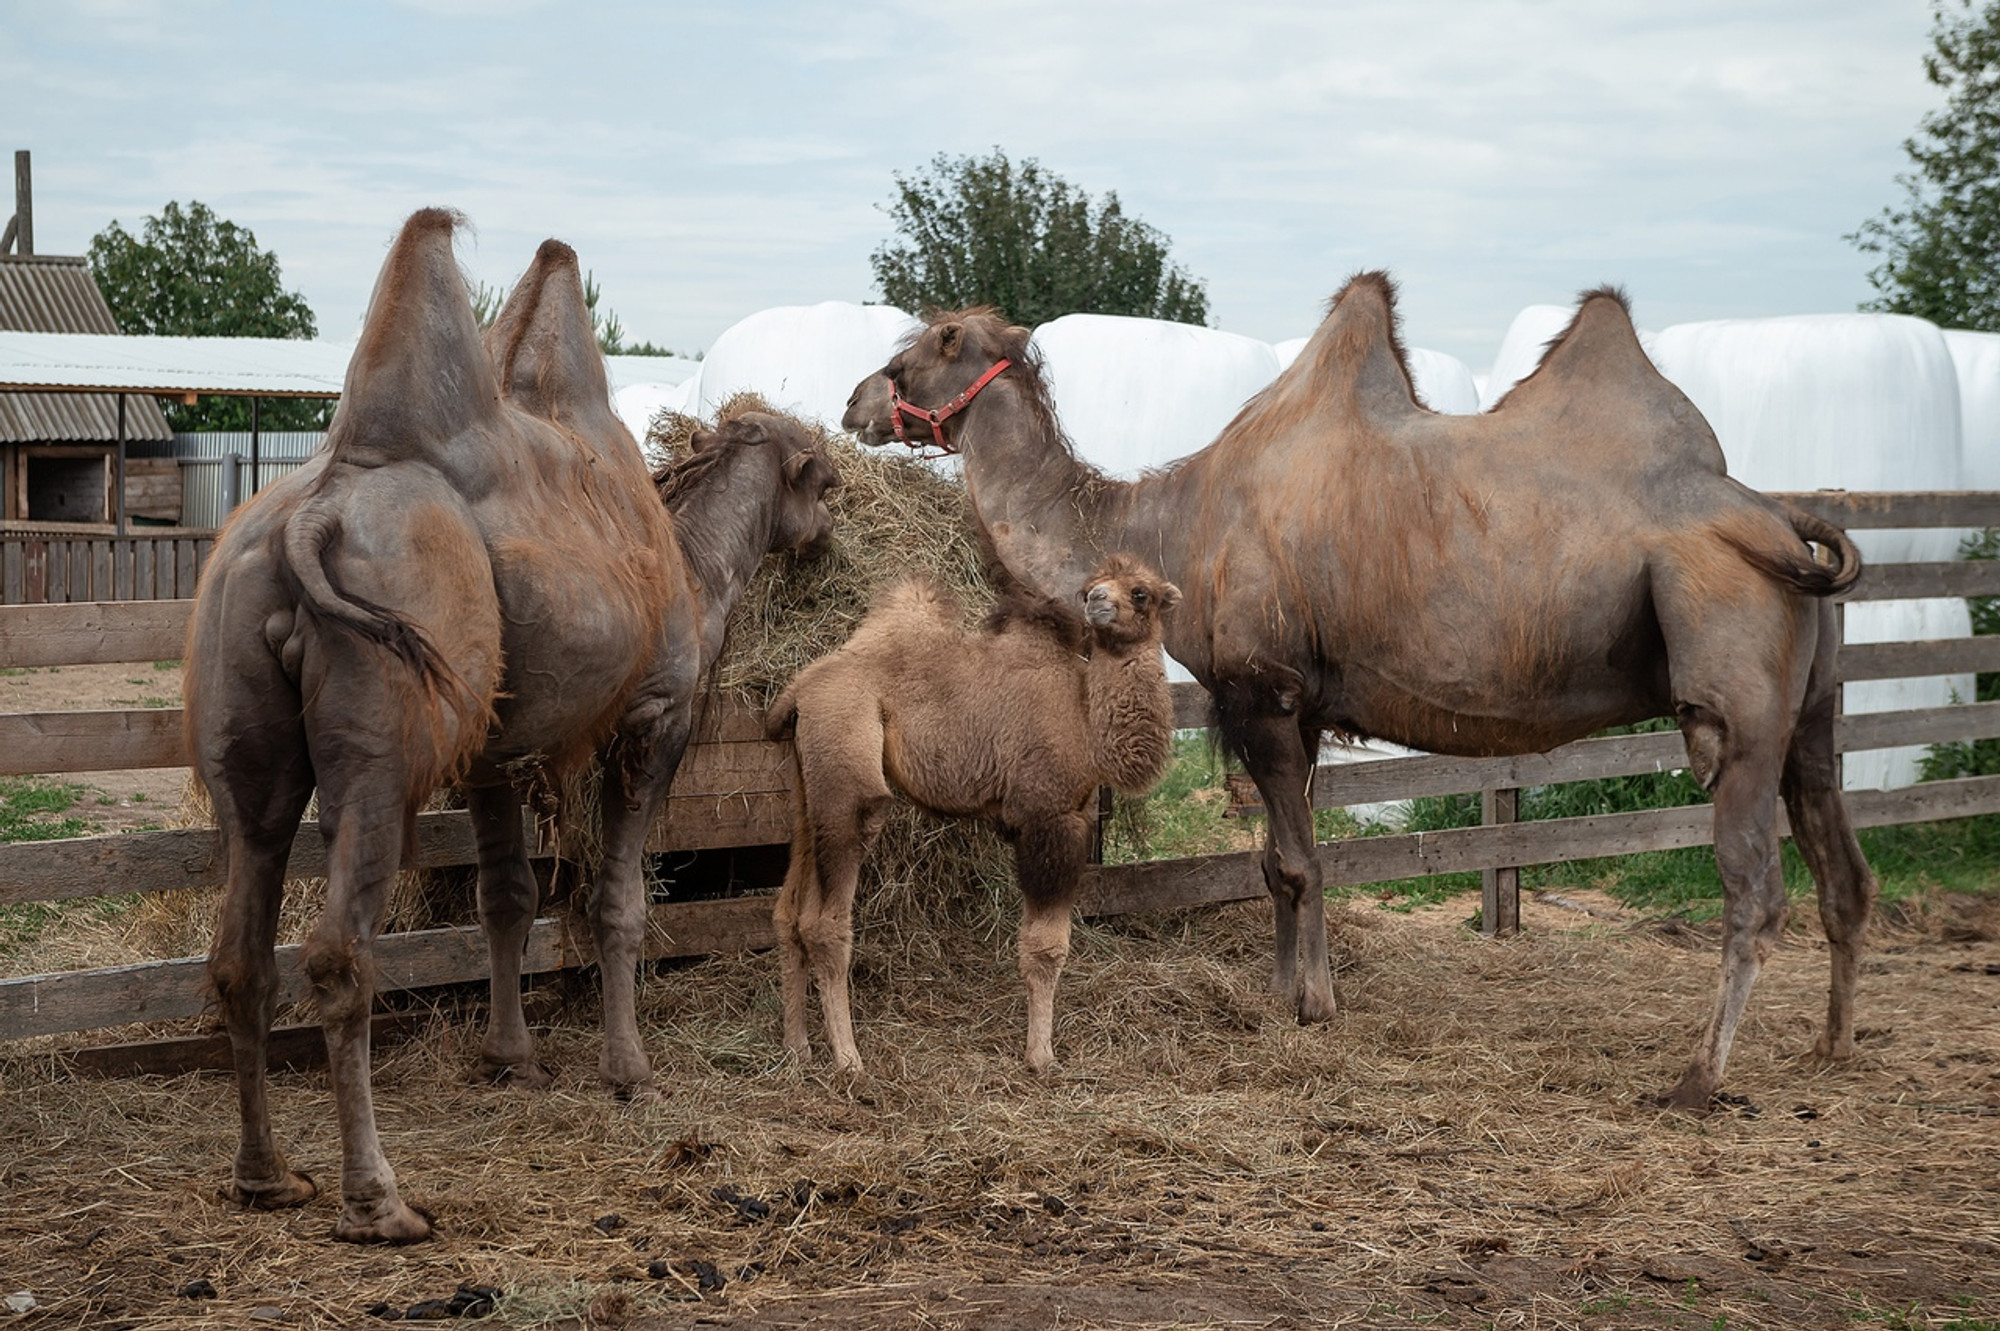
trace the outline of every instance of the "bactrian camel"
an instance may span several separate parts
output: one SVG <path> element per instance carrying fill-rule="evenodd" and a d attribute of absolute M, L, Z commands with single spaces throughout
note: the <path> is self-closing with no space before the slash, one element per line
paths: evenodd
<path fill-rule="evenodd" d="M 301 954 L 325 1031 L 342 1141 L 340 1239 L 408 1243 L 430 1234 L 430 1219 L 402 1201 L 378 1139 L 368 1074 L 373 945 L 389 885 L 412 847 L 415 813 L 443 781 L 462 780 L 477 837 L 479 910 L 491 953 L 492 1010 L 478 1075 L 542 1084 L 519 996 L 522 955 L 538 898 L 520 820 L 522 788 L 603 753 L 603 860 L 591 907 L 605 1003 L 602 1080 L 626 1094 L 651 1081 L 633 1004 L 646 904 L 640 877 L 645 835 L 689 739 L 699 676 L 732 601 L 766 551 L 813 547 L 828 535 L 831 468 L 798 430 L 767 417 L 732 421 L 668 486 L 671 518 L 630 435 L 613 413 L 572 250 L 546 242 L 483 341 L 453 254 L 454 214 L 433 208 L 408 219 L 385 261 L 323 450 L 239 511 L 220 537 L 194 605 L 186 667 L 187 730 L 198 773 L 212 799 L 228 866 L 226 892 L 209 971 L 233 1044 L 242 1128 L 229 1194 L 265 1209 L 302 1204 L 316 1192 L 273 1142 L 266 1100 L 266 1041 L 277 990 L 273 948 L 285 864 L 303 811 L 316 788 L 327 853 L 327 903 Z"/>
<path fill-rule="evenodd" d="M 1275 915 L 1274 991 L 1292 996 L 1301 1022 L 1333 1014 L 1319 858 L 1307 788 L 1323 735 L 1377 736 L 1441 754 L 1496 755 L 1545 750 L 1609 726 L 1665 715 L 1678 719 L 1693 771 L 1713 797 L 1716 853 L 1726 896 L 1721 984 L 1710 1021 L 1667 1103 L 1694 1109 L 1709 1104 L 1760 965 L 1779 938 L 1786 912 L 1777 829 L 1779 791 L 1816 884 L 1833 967 L 1821 1055 L 1851 1053 L 1857 952 L 1876 888 L 1841 801 L 1835 767 L 1834 595 L 1855 583 L 1861 562 L 1843 532 L 1731 480 L 1712 430 L 1640 349 L 1622 293 L 1592 290 L 1532 375 L 1481 416 L 1440 416 L 1418 402 L 1396 333 L 1392 282 L 1372 272 L 1350 280 L 1295 363 L 1247 405 L 1207 449 L 1131 483 L 1112 482 L 1077 459 L 1061 432 L 1025 332 L 984 310 L 938 316 L 854 392 L 844 423 L 875 444 L 902 438 L 959 452 L 982 540 L 1013 577 L 1044 594 L 1072 585 L 1109 550 L 1131 550 L 1184 588 L 1188 603 L 1166 631 L 1166 648 L 1209 689 L 1223 736 L 1254 778 L 1270 817 L 1262 867 Z"/>
<path fill-rule="evenodd" d="M 835 1070 L 856 1075 L 862 1070 L 848 1004 L 857 876 L 898 791 L 932 813 L 986 820 L 1012 843 L 1024 905 L 1017 950 L 1028 997 L 1026 1062 L 1038 1074 L 1054 1068 L 1053 995 L 1069 949 L 1071 913 L 1090 845 L 1096 791 L 1102 784 L 1133 793 L 1151 788 L 1169 763 L 1173 714 L 1160 652 L 1160 618 L 1180 601 L 1178 589 L 1135 561 L 1114 555 L 1083 581 L 1080 607 L 1016 594 L 1007 597 L 979 633 L 961 629 L 959 608 L 929 580 L 907 579 L 886 589 L 846 645 L 803 670 L 766 714 L 772 735 L 793 732 L 800 801 L 789 869 L 773 914 L 781 957 L 785 1049 L 800 1061 L 808 1057 L 808 978 L 816 979 Z"/>

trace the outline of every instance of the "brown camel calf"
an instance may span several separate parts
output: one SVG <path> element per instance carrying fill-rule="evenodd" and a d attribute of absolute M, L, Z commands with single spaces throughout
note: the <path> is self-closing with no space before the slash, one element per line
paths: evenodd
<path fill-rule="evenodd" d="M 882 827 L 895 788 L 929 812 L 987 820 L 1013 844 L 1024 905 L 1018 956 L 1028 991 L 1027 1063 L 1038 1074 L 1053 1069 L 1053 994 L 1069 948 L 1070 912 L 1088 854 L 1094 794 L 1102 783 L 1131 793 L 1151 788 L 1170 762 L 1172 714 L 1160 650 L 1160 616 L 1179 602 L 1179 590 L 1136 560 L 1114 554 L 1082 588 L 1082 617 L 1058 602 L 1015 595 L 975 634 L 959 628 L 957 608 L 932 582 L 901 581 L 884 594 L 846 645 L 802 671 L 769 711 L 767 727 L 774 737 L 794 728 L 800 804 L 789 870 L 773 914 L 781 953 L 785 1051 L 806 1059 L 808 966 L 817 983 L 836 1070 L 860 1073 L 849 1004 L 853 904 L 859 870 Z"/>

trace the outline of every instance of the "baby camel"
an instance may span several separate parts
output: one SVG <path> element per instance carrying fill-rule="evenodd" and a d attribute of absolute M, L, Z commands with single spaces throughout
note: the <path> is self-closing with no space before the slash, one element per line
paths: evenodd
<path fill-rule="evenodd" d="M 808 1058 L 807 1013 L 808 965 L 817 982 L 836 1071 L 860 1073 L 849 1004 L 853 904 L 859 869 L 880 831 L 896 788 L 929 812 L 988 820 L 1013 844 L 1024 907 L 1018 947 L 1028 998 L 1027 1064 L 1039 1074 L 1056 1066 L 1052 1040 L 1054 990 L 1069 949 L 1070 913 L 1088 853 L 1095 790 L 1103 783 L 1131 793 L 1151 788 L 1168 765 L 1173 714 L 1160 651 L 1161 615 L 1179 602 L 1180 590 L 1134 559 L 1113 554 L 1081 590 L 1083 615 L 1054 600 L 1012 595 L 976 634 L 960 629 L 958 609 L 932 582 L 909 578 L 886 591 L 845 646 L 803 670 L 768 712 L 767 727 L 774 738 L 794 728 L 800 806 L 787 876 L 774 911 L 781 957 L 785 1048 L 796 1059 Z"/>

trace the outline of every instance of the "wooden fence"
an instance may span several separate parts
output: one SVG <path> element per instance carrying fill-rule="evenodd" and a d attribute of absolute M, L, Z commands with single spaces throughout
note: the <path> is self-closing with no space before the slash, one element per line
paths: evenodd
<path fill-rule="evenodd" d="M 1489 932 L 1512 927 L 1517 866 L 1704 844 L 1712 839 L 1709 805 L 1520 823 L 1513 821 L 1514 794 L 1523 787 L 1657 771 L 1686 764 L 1677 732 L 1584 740 L 1544 754 L 1481 760 L 1423 756 L 1319 769 L 1313 802 L 1328 807 L 1440 794 L 1483 792 L 1486 825 L 1448 831 L 1375 836 L 1322 844 L 1319 853 L 1328 887 L 1475 869 L 1486 874 L 1485 918 Z M 656 850 L 777 845 L 789 839 L 792 803 L 789 746 L 764 740 L 757 715 L 721 708 L 701 726 L 650 843 Z M 0 905 L 170 890 L 219 883 L 223 869 L 211 830 L 163 830 L 0 845 Z M 204 1006 L 202 958 L 181 958 L 94 970 L 0 978 L 0 1039 L 57 1034 L 200 1014 Z M 0 608 L 0 668 L 177 658 L 189 610 L 185 600 Z M 180 713 L 163 710 L 0 715 L 0 776 L 185 766 Z M 1080 908 L 1090 916 L 1168 909 L 1262 896 L 1254 851 L 1093 869 Z M 2000 527 L 2000 494 L 1822 492 L 1788 497 L 1849 528 Z M 768 896 L 653 905 L 646 953 L 657 960 L 770 945 Z M 484 979 L 484 945 L 475 926 L 383 935 L 378 947 L 381 987 L 396 990 Z M 1973 704 L 1842 718 L 1839 741 L 1844 751 L 2000 736 L 2000 703 Z M 1848 681 L 2000 670 L 2000 637 L 1845 646 L 1839 664 Z M 1849 810 L 1861 827 L 2000 812 L 2000 775 L 1848 794 Z M 2000 595 L 2000 562 L 1954 562 L 1871 565 L 1850 600 Z M 474 861 L 470 817 L 462 811 L 421 814 L 413 866 L 465 865 Z M 524 970 L 537 973 L 584 965 L 594 956 L 588 932 L 552 917 L 534 923 Z M 293 849 L 291 876 L 316 876 L 324 868 L 324 842 L 308 824 Z M 1176 709 L 1182 726 L 1206 725 L 1206 695 L 1196 686 L 1177 686 Z M 292 948 L 281 952 L 282 1000 L 297 1000 L 307 991 Z"/>
<path fill-rule="evenodd" d="M 201 529 L 161 528 L 143 535 L 112 536 L 88 531 L 0 532 L 0 605 L 6 606 L 192 598 L 200 570 L 213 547 L 215 532 Z M 179 656 L 177 645 L 161 659 Z"/>

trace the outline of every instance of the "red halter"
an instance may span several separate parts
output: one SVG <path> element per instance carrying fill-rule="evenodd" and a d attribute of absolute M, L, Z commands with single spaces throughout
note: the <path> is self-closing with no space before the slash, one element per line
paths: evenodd
<path fill-rule="evenodd" d="M 894 379 L 890 378 L 892 424 L 895 440 L 915 450 L 925 446 L 911 439 L 905 431 L 903 418 L 906 414 L 930 425 L 938 452 L 918 456 L 932 458 L 957 455 L 958 451 L 947 440 L 941 427 L 943 422 L 962 410 L 991 382 L 1011 365 L 1010 359 L 1001 358 L 965 390 L 942 407 L 934 409 L 919 408 L 904 399 Z"/>

